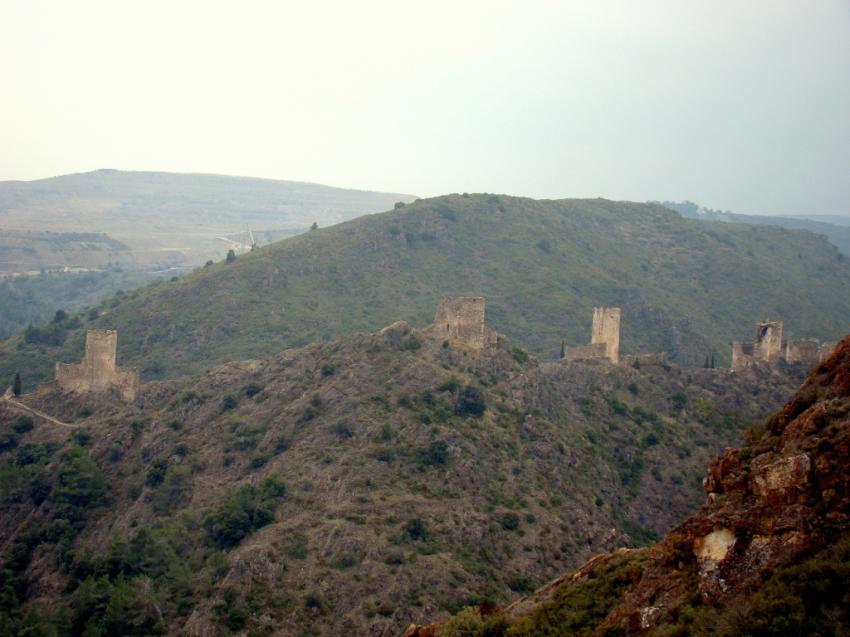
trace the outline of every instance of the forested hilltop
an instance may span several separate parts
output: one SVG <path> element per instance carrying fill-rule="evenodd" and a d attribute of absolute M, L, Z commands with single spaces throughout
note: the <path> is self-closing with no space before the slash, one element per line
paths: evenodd
<path fill-rule="evenodd" d="M 622 352 L 664 351 L 679 363 L 702 365 L 706 355 L 715 352 L 719 364 L 728 363 L 731 340 L 752 340 L 755 321 L 767 318 L 782 319 L 789 337 L 839 338 L 846 330 L 850 307 L 850 263 L 821 236 L 767 226 L 704 223 L 687 219 L 661 206 L 595 199 L 547 201 L 481 194 L 442 196 L 287 239 L 181 277 L 115 297 L 101 307 L 97 317 L 46 328 L 51 333 L 16 337 L 0 345 L 0 378 L 24 369 L 29 384 L 50 379 L 54 362 L 80 359 L 86 329 L 119 329 L 119 364 L 139 366 L 145 379 L 169 377 L 200 370 L 213 363 L 250 357 L 358 331 L 372 331 L 402 318 L 417 326 L 429 323 L 440 297 L 454 293 L 487 296 L 487 323 L 542 358 L 557 358 L 563 339 L 569 345 L 587 342 L 593 306 L 622 307 Z"/>

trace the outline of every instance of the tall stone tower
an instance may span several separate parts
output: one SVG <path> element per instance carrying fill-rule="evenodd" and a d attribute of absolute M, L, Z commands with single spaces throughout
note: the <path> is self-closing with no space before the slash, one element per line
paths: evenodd
<path fill-rule="evenodd" d="M 757 360 L 761 360 L 768 363 L 775 363 L 779 361 L 782 356 L 783 334 L 783 322 L 779 321 L 770 321 L 768 322 L 762 322 L 757 324 L 753 355 Z"/>
<path fill-rule="evenodd" d="M 108 386 L 114 377 L 116 366 L 117 338 L 117 331 L 113 330 L 97 331 L 89 330 L 86 335 L 85 357 L 83 363 L 84 368 L 88 373 L 89 381 L 93 387 L 103 387 Z"/>
<path fill-rule="evenodd" d="M 488 342 L 489 332 L 485 327 L 485 297 L 446 297 L 439 305 L 436 312 L 434 323 L 434 327 L 439 337 L 464 343 L 475 348 L 483 348 Z"/>
<path fill-rule="evenodd" d="M 593 311 L 593 318 L 592 337 L 591 344 L 604 343 L 606 357 L 615 364 L 619 362 L 620 323 L 621 313 L 621 308 L 613 308 L 595 307 Z"/>

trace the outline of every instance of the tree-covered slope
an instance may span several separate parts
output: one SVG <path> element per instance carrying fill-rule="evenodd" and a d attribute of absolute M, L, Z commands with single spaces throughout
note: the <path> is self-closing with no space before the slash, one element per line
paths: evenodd
<path fill-rule="evenodd" d="M 106 395 L 65 396 L 48 387 L 22 400 L 77 427 L 72 429 L 35 418 L 0 400 L 0 634 L 113 635 L 185 634 L 392 635 L 411 623 L 444 616 L 485 598 L 500 604 L 601 551 L 651 540 L 699 502 L 702 468 L 712 454 L 735 442 L 745 425 L 781 403 L 795 382 L 776 373 L 685 370 L 668 365 L 616 366 L 603 362 L 541 364 L 507 343 L 476 353 L 399 325 L 381 333 L 340 338 L 258 360 L 218 366 L 196 376 L 144 385 L 136 403 L 126 406 Z"/>
<path fill-rule="evenodd" d="M 390 212 L 365 217 L 283 241 L 170 282 L 154 285 L 111 300 L 97 318 L 69 331 L 64 345 L 52 348 L 14 338 L 0 346 L 0 375 L 26 370 L 32 380 L 49 378 L 54 360 L 75 360 L 81 355 L 85 328 L 118 328 L 120 364 L 140 366 L 146 379 L 197 371 L 210 363 L 254 356 L 358 330 L 373 330 L 403 318 L 418 326 L 430 322 L 439 299 L 446 294 L 480 294 L 487 297 L 487 323 L 542 357 L 556 358 L 562 340 L 576 345 L 589 341 L 592 308 L 600 304 L 623 308 L 622 348 L 625 353 L 664 350 L 680 362 L 701 364 L 710 350 L 726 363 L 731 340 L 751 339 L 755 321 L 766 318 L 784 319 L 789 335 L 835 339 L 845 330 L 850 312 L 850 263 L 822 237 L 773 227 L 702 223 L 686 219 L 658 205 L 592 200 L 541 201 L 492 195 L 454 195 L 419 201 Z"/>

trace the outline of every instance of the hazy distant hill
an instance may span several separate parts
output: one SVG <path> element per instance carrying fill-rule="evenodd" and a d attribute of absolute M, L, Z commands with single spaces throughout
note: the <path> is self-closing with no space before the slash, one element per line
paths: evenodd
<path fill-rule="evenodd" d="M 831 215 L 790 216 L 778 216 L 750 215 L 707 209 L 689 201 L 681 202 L 664 201 L 662 205 L 678 212 L 688 218 L 698 219 L 706 221 L 720 221 L 758 225 L 773 225 L 790 229 L 796 229 L 805 230 L 825 236 L 846 255 L 850 255 L 850 217 Z"/>
<path fill-rule="evenodd" d="M 410 201 L 413 196 L 336 188 L 310 183 L 202 174 L 100 170 L 92 172 L 68 175 L 33 181 L 0 181 L 0 226 L 20 230 L 47 230 L 55 232 L 92 232 L 105 233 L 128 244 L 142 263 L 154 264 L 162 261 L 163 253 L 179 252 L 184 263 L 201 264 L 208 258 L 221 258 L 231 245 L 216 238 L 244 231 L 247 223 L 255 231 L 287 230 L 290 234 L 306 230 L 313 222 L 325 227 L 366 213 L 389 209 L 397 201 Z"/>
<path fill-rule="evenodd" d="M 116 297 L 104 305 L 100 317 L 69 329 L 61 347 L 15 338 L 0 345 L 0 377 L 25 369 L 31 381 L 50 378 L 54 361 L 80 358 L 86 328 L 118 328 L 120 363 L 141 366 L 145 378 L 172 376 L 207 367 L 210 363 L 257 356 L 359 330 L 375 330 L 402 318 L 420 326 L 431 321 L 439 299 L 446 294 L 484 294 L 487 298 L 487 323 L 541 356 L 556 358 L 563 338 L 571 345 L 588 342 L 594 305 L 622 306 L 622 349 L 626 352 L 665 351 L 679 361 L 701 365 L 707 352 L 717 351 L 719 363 L 728 362 L 731 339 L 752 339 L 755 321 L 766 318 L 782 318 L 790 336 L 835 339 L 847 330 L 850 314 L 850 262 L 821 236 L 774 227 L 695 222 L 659 205 L 593 200 L 540 201 L 496 195 L 452 195 L 417 202 L 387 213 L 373 215 L 285 240 L 191 274 Z"/>

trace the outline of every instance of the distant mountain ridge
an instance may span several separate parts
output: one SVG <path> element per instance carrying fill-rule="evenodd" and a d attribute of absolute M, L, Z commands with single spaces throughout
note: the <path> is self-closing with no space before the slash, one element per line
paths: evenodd
<path fill-rule="evenodd" d="M 775 225 L 783 228 L 805 230 L 825 236 L 846 255 L 850 256 L 850 217 L 837 215 L 807 215 L 781 216 L 753 215 L 708 209 L 689 201 L 679 202 L 663 201 L 662 205 L 678 212 L 684 217 L 708 221 L 719 221 L 757 225 Z"/>
<path fill-rule="evenodd" d="M 221 175 L 103 169 L 31 181 L 0 181 L 0 225 L 22 230 L 47 230 L 59 232 L 94 232 L 105 233 L 128 244 L 145 263 L 154 263 L 162 250 L 182 252 L 184 264 L 200 265 L 208 258 L 220 259 L 230 246 L 219 238 L 245 231 L 246 224 L 258 231 L 285 230 L 292 234 L 305 231 L 314 221 L 323 227 L 365 214 L 391 208 L 396 201 L 412 201 L 411 195 L 338 188 L 313 183 Z"/>

